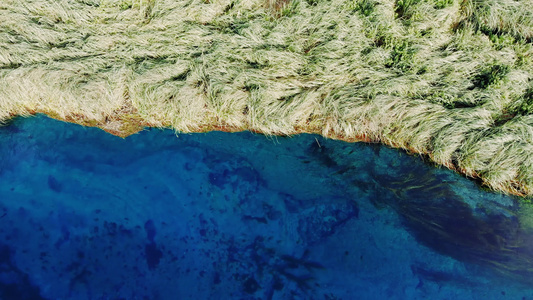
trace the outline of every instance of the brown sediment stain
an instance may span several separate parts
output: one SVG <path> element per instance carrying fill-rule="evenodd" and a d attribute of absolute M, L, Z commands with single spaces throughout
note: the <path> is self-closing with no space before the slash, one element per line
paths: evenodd
<path fill-rule="evenodd" d="M 265 0 L 265 2 L 266 6 L 273 9 L 277 11 L 281 10 L 284 6 L 291 2 L 291 0 Z"/>
<path fill-rule="evenodd" d="M 113 135 L 124 138 L 137 133 L 148 127 L 155 127 L 155 125 L 144 120 L 138 112 L 137 109 L 130 105 L 124 104 L 122 107 L 114 111 L 110 114 L 106 116 L 101 120 L 92 119 L 82 114 L 73 113 L 62 116 L 55 112 L 47 110 L 28 110 L 29 114 L 34 115 L 40 113 L 44 114 L 51 118 L 58 120 L 90 127 L 97 127 Z"/>
<path fill-rule="evenodd" d="M 279 17 L 281 16 L 281 12 L 284 7 L 289 4 L 292 0 L 265 0 L 265 7 L 270 10 L 272 12 L 274 16 Z"/>

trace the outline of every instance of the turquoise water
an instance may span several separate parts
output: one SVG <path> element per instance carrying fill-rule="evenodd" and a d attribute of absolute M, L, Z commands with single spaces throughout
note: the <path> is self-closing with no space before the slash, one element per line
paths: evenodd
<path fill-rule="evenodd" d="M 343 143 L 311 135 L 290 137 L 268 137 L 246 133 L 209 133 L 176 136 L 171 130 L 150 129 L 125 139 L 114 137 L 98 129 L 80 127 L 39 116 L 27 119 L 17 119 L 0 131 L 0 299 L 533 299 L 531 270 L 533 259 L 533 239 L 516 218 L 516 199 L 480 190 L 475 183 L 453 173 L 424 163 L 422 158 L 377 145 Z"/>

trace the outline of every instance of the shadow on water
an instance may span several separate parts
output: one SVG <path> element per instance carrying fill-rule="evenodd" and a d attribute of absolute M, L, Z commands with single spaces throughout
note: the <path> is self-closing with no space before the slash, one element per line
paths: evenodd
<path fill-rule="evenodd" d="M 474 186 L 466 188 L 457 188 L 458 179 L 465 181 L 456 174 L 446 172 L 404 153 L 402 159 L 397 158 L 396 151 L 374 144 L 367 148 L 368 163 L 361 163 L 355 154 L 367 145 L 344 146 L 338 142 L 321 139 L 308 147 L 309 155 L 325 166 L 335 171 L 340 169 L 344 180 L 350 180 L 360 191 L 369 194 L 369 199 L 374 206 L 379 209 L 390 207 L 400 215 L 402 222 L 418 241 L 437 252 L 454 258 L 458 260 L 489 267 L 497 272 L 516 280 L 528 284 L 533 283 L 533 233 L 523 228 L 519 216 L 519 199 L 495 194 Z M 422 276 L 445 281 L 445 274 L 433 273 L 428 269 L 418 266 L 412 266 L 413 272 Z M 505 205 L 498 202 L 499 197 L 507 199 Z"/>
<path fill-rule="evenodd" d="M 383 174 L 372 173 L 373 180 L 388 192 L 377 198 L 377 202 L 391 207 L 402 217 L 402 221 L 418 241 L 440 253 L 450 256 L 459 260 L 491 267 L 492 269 L 526 283 L 533 283 L 533 250 L 532 245 L 533 235 L 522 229 L 517 215 L 518 207 L 516 203 L 510 207 L 503 207 L 492 204 L 485 207 L 479 206 L 473 207 L 451 188 L 450 184 L 442 181 L 424 166 L 410 166 L 408 174 L 403 173 L 402 178 Z"/>
<path fill-rule="evenodd" d="M 45 299 L 40 296 L 39 288 L 33 285 L 30 280 L 28 275 L 19 269 L 12 261 L 13 251 L 9 246 L 0 243 L 0 299 L 21 299 L 34 300 Z"/>

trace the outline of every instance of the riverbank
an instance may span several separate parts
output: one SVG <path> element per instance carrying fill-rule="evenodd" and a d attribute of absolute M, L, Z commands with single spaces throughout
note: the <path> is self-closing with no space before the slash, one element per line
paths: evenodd
<path fill-rule="evenodd" d="M 41 112 L 55 118 L 90 126 L 97 126 L 115 135 L 126 136 L 148 126 L 173 128 L 179 132 L 230 131 L 248 130 L 269 135 L 289 135 L 306 132 L 349 141 L 379 142 L 426 156 L 436 163 L 477 179 L 492 189 L 522 196 L 533 196 L 533 94 L 532 73 L 533 3 L 504 0 L 476 1 L 402 1 L 385 0 L 346 1 L 165 1 L 91 0 L 23 3 L 10 0 L 0 3 L 0 119 Z"/>
<path fill-rule="evenodd" d="M 220 132 L 176 136 L 172 130 L 146 130 L 127 139 L 118 138 L 97 130 L 56 121 L 40 115 L 29 119 L 17 118 L 0 130 L 0 292 L 3 299 L 133 299 L 137 298 L 160 299 L 289 299 L 293 298 L 362 299 L 527 299 L 533 298 L 533 245 L 532 214 L 523 212 L 515 197 L 480 190 L 474 183 L 448 170 L 435 168 L 404 152 L 375 144 L 347 143 L 305 134 L 290 138 L 261 136 L 247 132 L 229 134 Z"/>

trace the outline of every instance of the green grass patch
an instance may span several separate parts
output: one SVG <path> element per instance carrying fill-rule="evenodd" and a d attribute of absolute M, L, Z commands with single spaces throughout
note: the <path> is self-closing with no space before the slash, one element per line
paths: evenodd
<path fill-rule="evenodd" d="M 533 87 L 529 87 L 525 92 L 522 98 L 522 101 L 518 108 L 518 113 L 522 115 L 529 115 L 533 114 Z"/>
<path fill-rule="evenodd" d="M 394 11 L 396 15 L 397 18 L 404 19 L 409 19 L 411 16 L 410 9 L 421 1 L 422 0 L 396 0 L 395 5 Z"/>
<path fill-rule="evenodd" d="M 481 70 L 479 74 L 475 75 L 473 79 L 473 84 L 475 88 L 485 89 L 492 85 L 497 83 L 504 79 L 511 69 L 510 66 L 502 64 L 493 64 Z"/>
<path fill-rule="evenodd" d="M 411 70 L 412 66 L 412 61 L 414 56 L 416 52 L 412 47 L 410 43 L 406 41 L 404 41 L 399 44 L 394 45 L 391 52 L 389 60 L 386 62 L 385 66 L 389 68 L 394 68 L 398 69 L 402 71 L 406 71 Z"/>
<path fill-rule="evenodd" d="M 350 2 L 349 8 L 354 12 L 358 12 L 362 15 L 367 17 L 371 15 L 374 11 L 375 10 L 376 2 L 372 0 L 354 0 L 351 4 Z"/>
<path fill-rule="evenodd" d="M 433 6 L 434 6 L 435 9 L 442 9 L 450 6 L 453 5 L 454 1 L 455 0 L 433 0 L 434 2 Z"/>

